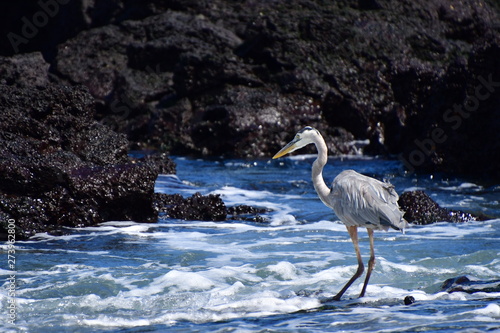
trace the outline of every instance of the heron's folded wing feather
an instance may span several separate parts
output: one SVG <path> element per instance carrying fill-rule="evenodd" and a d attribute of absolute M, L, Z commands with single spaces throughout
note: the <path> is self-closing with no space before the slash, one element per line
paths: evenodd
<path fill-rule="evenodd" d="M 385 229 L 391 228 L 401 229 L 405 227 L 404 220 L 397 202 L 398 196 L 392 185 L 360 174 L 353 171 L 351 172 L 344 172 L 338 175 L 332 185 L 332 206 L 340 219 L 347 225 L 352 225 Z"/>

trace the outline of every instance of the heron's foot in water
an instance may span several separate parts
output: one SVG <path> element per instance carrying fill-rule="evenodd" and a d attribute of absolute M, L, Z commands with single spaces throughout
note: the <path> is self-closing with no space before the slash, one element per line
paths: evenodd
<path fill-rule="evenodd" d="M 325 298 L 320 300 L 321 303 L 329 303 L 335 301 L 339 301 L 341 300 L 341 296 L 335 295 L 337 296 Z"/>

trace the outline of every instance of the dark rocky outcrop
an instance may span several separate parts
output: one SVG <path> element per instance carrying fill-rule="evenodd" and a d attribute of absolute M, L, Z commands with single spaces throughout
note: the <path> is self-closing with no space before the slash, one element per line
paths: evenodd
<path fill-rule="evenodd" d="M 0 221 L 15 217 L 26 234 L 63 226 L 90 225 L 106 219 L 153 220 L 156 214 L 152 206 L 152 183 L 158 172 L 171 173 L 174 166 L 157 157 L 131 161 L 126 155 L 129 149 L 154 149 L 182 155 L 219 155 L 243 157 L 271 156 L 304 125 L 316 126 L 325 136 L 332 154 L 360 153 L 353 140 L 368 142 L 363 153 L 397 155 L 408 170 L 444 171 L 494 180 L 500 179 L 500 160 L 495 158 L 500 150 L 500 56 L 499 7 L 495 1 L 465 0 L 456 5 L 444 0 L 325 1 L 303 0 L 286 1 L 196 1 L 20 0 L 0 3 L 0 11 L 8 14 L 0 23 L 0 131 L 0 171 L 5 180 L 0 185 Z M 436 207 L 414 219 L 423 221 L 442 220 L 447 213 Z M 411 214 L 421 212 L 425 199 L 418 197 Z M 467 220 L 469 215 L 456 212 L 452 219 Z M 117 135 L 105 125 L 126 136 Z"/>
<path fill-rule="evenodd" d="M 405 305 L 410 305 L 415 303 L 416 301 L 414 297 L 410 295 L 409 295 L 404 298 L 403 303 Z"/>
<path fill-rule="evenodd" d="M 457 210 L 450 210 L 440 207 L 432 198 L 422 191 L 409 191 L 401 194 L 398 202 L 400 207 L 405 213 L 404 218 L 411 223 L 423 225 L 430 224 L 437 222 L 460 222 L 479 221 L 487 219 L 485 216 L 477 215 Z"/>
<path fill-rule="evenodd" d="M 49 64 L 43 58 L 41 53 L 37 52 L 32 53 L 15 55 L 11 57 L 4 57 L 0 56 L 0 84 L 5 85 L 28 86 L 45 86 L 49 84 L 49 72 L 48 74 Z"/>
<path fill-rule="evenodd" d="M 29 237 L 35 233 L 44 231 L 55 232 L 62 227 L 79 227 L 92 225 L 109 220 L 156 221 L 157 213 L 153 207 L 152 195 L 158 171 L 148 163 L 131 163 L 127 156 L 128 143 L 124 136 L 113 132 L 92 118 L 95 110 L 94 99 L 84 87 L 49 86 L 45 87 L 28 86 L 20 87 L 0 85 L 0 201 L 0 234 L 7 229 L 5 223 L 11 219 L 15 221 L 18 239 Z"/>
<path fill-rule="evenodd" d="M 254 207 L 246 205 L 240 205 L 227 208 L 227 215 L 228 213 L 227 219 L 248 221 L 255 222 L 269 222 L 266 218 L 261 216 L 260 214 L 268 213 L 272 210 L 267 209 Z"/>
<path fill-rule="evenodd" d="M 160 212 L 164 212 L 166 218 L 189 220 L 216 221 L 224 221 L 226 218 L 226 207 L 220 196 L 211 194 L 206 196 L 196 193 L 187 199 L 178 194 L 168 195 L 170 194 L 155 193 L 155 201 Z"/>
<path fill-rule="evenodd" d="M 157 174 L 167 174 L 172 175 L 176 174 L 176 163 L 171 159 L 169 157 L 166 153 L 154 153 L 152 154 L 148 154 L 140 158 L 131 158 L 132 163 L 146 164 L 150 166 L 151 168 L 155 169 Z"/>
<path fill-rule="evenodd" d="M 441 285 L 441 290 L 449 293 L 456 292 L 465 292 L 470 294 L 478 292 L 487 292 L 496 293 L 500 292 L 500 280 L 481 280 L 471 279 L 466 276 L 461 276 L 448 279 Z"/>
<path fill-rule="evenodd" d="M 496 2 L 467 0 L 454 4 L 444 1 L 323 1 L 299 0 L 286 2 L 272 1 L 119 1 L 48 0 L 52 5 L 50 14 L 46 5 L 25 1 L 3 4 L 12 15 L 0 24 L 10 37 L 2 40 L 0 51 L 7 56 L 28 51 L 41 51 L 50 66 L 51 80 L 64 84 L 84 84 L 98 101 L 97 118 L 126 135 L 134 149 L 153 148 L 184 155 L 270 156 L 304 125 L 314 125 L 324 133 L 332 153 L 356 153 L 360 151 L 350 143 L 353 139 L 368 140 L 364 153 L 398 155 L 408 170 L 445 171 L 500 180 L 500 162 L 490 159 L 500 151 L 498 106 L 500 102 L 499 6 Z M 28 37 L 29 25 L 40 11 L 51 18 Z M 12 33 L 25 38 L 21 44 L 13 44 Z"/>
<path fill-rule="evenodd" d="M 259 215 L 269 210 L 242 205 L 231 207 L 227 207 L 220 197 L 220 195 L 208 194 L 210 195 L 203 195 L 196 193 L 190 197 L 185 198 L 178 194 L 169 194 L 155 193 L 155 203 L 160 213 L 164 213 L 163 218 L 169 218 L 187 220 L 216 221 L 225 221 L 229 219 L 236 220 L 242 220 L 256 222 L 265 222 L 265 219 Z"/>

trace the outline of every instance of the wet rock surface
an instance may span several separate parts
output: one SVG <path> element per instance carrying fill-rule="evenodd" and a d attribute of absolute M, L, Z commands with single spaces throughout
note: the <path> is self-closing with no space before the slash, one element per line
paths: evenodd
<path fill-rule="evenodd" d="M 6 57 L 0 56 L 0 84 L 5 85 L 28 86 L 44 86 L 49 84 L 49 74 L 48 72 L 50 64 L 46 62 L 40 52 L 36 52 L 32 53 L 15 55 L 11 57 Z"/>
<path fill-rule="evenodd" d="M 294 133 L 305 125 L 315 126 L 325 135 L 331 152 L 349 154 L 360 152 L 351 140 L 368 140 L 364 153 L 398 155 L 408 170 L 442 171 L 500 179 L 500 162 L 491 159 L 499 150 L 500 139 L 498 109 L 500 93 L 499 5 L 494 1 L 480 2 L 469 0 L 453 5 L 446 1 L 345 1 L 325 2 L 301 0 L 284 3 L 264 1 L 239 2 L 221 1 L 156 1 L 144 3 L 133 1 L 55 1 L 54 13 L 46 25 L 28 38 L 22 34 L 34 14 L 45 9 L 31 2 L 21 1 L 2 5 L 13 14 L 0 24 L 10 37 L 2 41 L 1 53 L 6 56 L 40 50 L 50 67 L 51 80 L 60 84 L 85 85 L 98 102 L 97 118 L 127 136 L 133 149 L 155 148 L 183 155 L 269 156 L 289 140 Z M 27 40 L 13 40 L 13 33 Z"/>
<path fill-rule="evenodd" d="M 500 292 L 500 280 L 479 280 L 471 278 L 467 276 L 461 276 L 457 277 L 451 278 L 442 283 L 441 290 L 449 293 L 456 292 L 465 292 L 470 294 L 478 292 L 496 292 L 494 293 Z"/>
<path fill-rule="evenodd" d="M 208 195 L 203 195 L 196 193 L 190 197 L 185 198 L 178 194 L 169 194 L 155 193 L 155 203 L 160 213 L 164 213 L 163 218 L 169 218 L 187 220 L 216 221 L 237 220 L 242 220 L 256 222 L 264 222 L 266 221 L 260 214 L 268 212 L 268 210 L 242 205 L 231 207 L 227 207 L 219 195 L 210 194 Z"/>
<path fill-rule="evenodd" d="M 166 218 L 189 220 L 216 221 L 224 221 L 226 218 L 226 207 L 220 196 L 211 194 L 206 196 L 204 196 L 199 193 L 194 193 L 191 197 L 185 198 L 178 194 L 171 195 L 167 194 L 155 193 L 156 202 L 160 211 L 165 213 Z"/>
<path fill-rule="evenodd" d="M 147 154 L 140 158 L 131 158 L 132 163 L 139 164 L 145 164 L 149 166 L 155 170 L 157 174 L 167 174 L 172 175 L 176 174 L 176 163 L 165 153 L 153 153 L 151 154 Z"/>
<path fill-rule="evenodd" d="M 313 125 L 323 133 L 332 154 L 388 154 L 399 157 L 408 170 L 445 171 L 494 181 L 500 179 L 500 160 L 493 158 L 500 150 L 500 58 L 499 5 L 495 2 L 462 1 L 455 6 L 446 1 L 396 1 L 320 2 L 305 0 L 286 2 L 252 1 L 248 2 L 212 1 L 54 1 L 36 2 L 25 0 L 1 3 L 0 10 L 9 14 L 0 24 L 3 33 L 0 42 L 0 175 L 0 220 L 17 219 L 20 237 L 65 226 L 87 226 L 109 219 L 156 220 L 158 205 L 153 204 L 153 183 L 158 173 L 175 173 L 175 165 L 164 156 L 129 159 L 126 151 L 149 149 L 180 155 L 249 157 L 271 156 L 305 125 Z M 467 213 L 445 211 L 420 194 L 402 199 L 409 219 L 421 224 L 439 220 L 464 221 L 478 218 Z M 260 220 L 259 212 L 222 206 L 218 199 L 201 197 L 186 204 L 211 206 L 210 212 L 192 209 L 193 217 L 220 219 L 224 214 Z M 361 149 L 354 141 L 367 143 Z"/>
<path fill-rule="evenodd" d="M 153 208 L 152 196 L 158 171 L 146 163 L 130 163 L 127 154 L 128 143 L 124 136 L 111 131 L 93 119 L 94 99 L 85 88 L 56 86 L 38 87 L 33 86 L 19 87 L 0 85 L 0 163 L 0 216 L 0 229 L 7 230 L 5 224 L 10 219 L 15 220 L 18 240 L 43 231 L 56 232 L 63 227 L 85 227 L 109 220 L 156 221 L 157 213 Z"/>
<path fill-rule="evenodd" d="M 246 205 L 240 205 L 227 208 L 227 214 L 228 214 L 227 218 L 233 220 L 240 220 L 244 221 L 259 222 L 261 223 L 269 221 L 266 218 L 260 215 L 261 214 L 269 213 L 271 211 L 270 209 L 254 207 Z"/>
<path fill-rule="evenodd" d="M 486 220 L 487 217 L 457 210 L 449 210 L 442 207 L 423 191 L 409 191 L 401 194 L 398 202 L 400 207 L 405 213 L 404 218 L 411 223 L 422 225 L 431 224 L 437 222 L 460 222 L 479 221 Z"/>

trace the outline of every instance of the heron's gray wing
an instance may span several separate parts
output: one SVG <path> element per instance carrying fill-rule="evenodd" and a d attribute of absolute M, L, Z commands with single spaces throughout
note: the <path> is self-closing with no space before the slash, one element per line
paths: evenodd
<path fill-rule="evenodd" d="M 398 196 L 393 185 L 360 174 L 351 170 L 346 170 L 338 175 L 333 182 L 331 194 L 332 198 L 332 206 L 335 212 L 342 222 L 347 225 L 367 227 L 386 230 L 390 227 L 397 229 L 402 229 L 407 226 L 397 202 Z"/>

